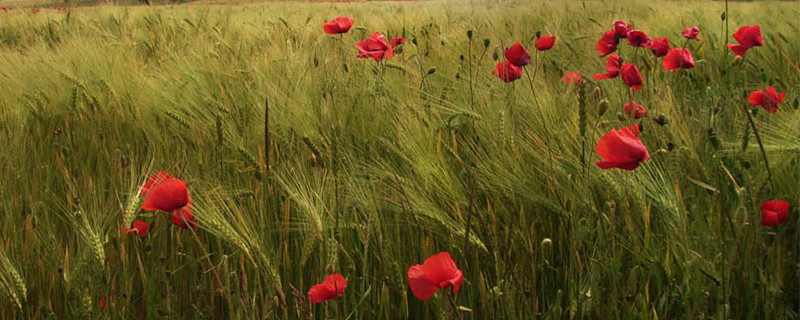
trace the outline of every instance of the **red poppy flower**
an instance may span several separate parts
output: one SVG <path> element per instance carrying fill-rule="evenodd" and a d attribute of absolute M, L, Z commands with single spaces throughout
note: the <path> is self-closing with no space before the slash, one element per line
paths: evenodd
<path fill-rule="evenodd" d="M 592 78 L 596 80 L 603 79 L 609 79 L 617 77 L 619 73 L 620 69 L 620 60 L 621 60 L 619 55 L 610 55 L 607 59 L 605 67 L 608 72 L 603 74 L 595 74 Z"/>
<path fill-rule="evenodd" d="M 643 80 L 640 72 L 637 67 L 633 64 L 623 62 L 620 71 L 621 77 L 625 84 L 632 88 L 635 91 L 640 91 Z"/>
<path fill-rule="evenodd" d="M 605 160 L 596 162 L 597 166 L 603 169 L 618 168 L 626 170 L 632 170 L 638 167 L 640 163 L 648 159 L 649 155 L 647 148 L 638 137 L 639 132 L 638 124 L 631 127 L 624 127 L 619 130 L 613 129 L 602 137 L 598 142 L 596 148 L 596 152 Z"/>
<path fill-rule="evenodd" d="M 508 62 L 516 66 L 521 67 L 526 65 L 530 63 L 530 55 L 522 45 L 518 41 L 510 47 L 504 50 L 504 55 Z"/>
<path fill-rule="evenodd" d="M 192 229 L 196 228 L 196 221 L 195 217 L 192 212 L 193 209 L 191 197 L 190 197 L 187 205 L 179 210 L 174 211 L 170 219 L 173 224 L 183 229 Z"/>
<path fill-rule="evenodd" d="M 618 46 L 620 37 L 616 34 L 614 30 L 612 30 L 604 33 L 600 40 L 596 43 L 596 50 L 601 53 L 600 57 L 604 57 L 616 51 Z"/>
<path fill-rule="evenodd" d="M 700 30 L 697 26 L 693 26 L 693 27 L 682 30 L 682 34 L 685 38 L 693 40 L 699 40 L 698 37 Z"/>
<path fill-rule="evenodd" d="M 649 47 L 649 48 L 653 53 L 656 57 L 661 57 L 666 55 L 670 49 L 669 42 L 667 36 L 662 38 L 653 38 Z"/>
<path fill-rule="evenodd" d="M 432 297 L 437 290 L 449 286 L 453 287 L 452 292 L 456 294 L 463 283 L 463 272 L 459 270 L 448 252 L 442 252 L 427 258 L 422 265 L 415 265 L 409 268 L 408 273 L 409 285 L 414 295 L 421 300 L 426 300 Z"/>
<path fill-rule="evenodd" d="M 755 46 L 763 46 L 763 40 L 760 25 L 753 26 L 744 26 L 739 29 L 733 36 L 739 43 L 739 45 L 727 44 L 727 47 L 737 55 L 742 56 L 746 53 L 746 51 Z"/>
<path fill-rule="evenodd" d="M 566 71 L 564 77 L 562 77 L 562 81 L 567 84 L 579 84 L 582 80 L 582 76 L 581 72 Z"/>
<path fill-rule="evenodd" d="M 535 46 L 537 50 L 542 51 L 548 50 L 552 48 L 557 37 L 548 35 L 543 35 L 535 39 Z"/>
<path fill-rule="evenodd" d="M 151 188 L 155 186 L 168 179 L 175 179 L 166 172 L 162 171 L 155 174 L 153 174 L 143 186 L 139 186 L 140 190 L 140 195 L 144 196 L 148 193 Z"/>
<path fill-rule="evenodd" d="M 328 34 L 340 34 L 348 32 L 351 28 L 354 23 L 353 19 L 349 17 L 338 17 L 328 22 L 323 24 L 323 30 Z"/>
<path fill-rule="evenodd" d="M 358 57 L 361 58 L 373 58 L 377 63 L 382 59 L 388 59 L 392 57 L 393 52 L 392 47 L 388 44 L 384 35 L 379 32 L 375 32 L 371 37 L 360 42 L 356 46 L 359 52 Z"/>
<path fill-rule="evenodd" d="M 790 205 L 787 201 L 777 200 L 770 201 L 762 202 L 761 209 L 762 216 L 761 220 L 761 224 L 765 226 L 771 227 L 783 222 L 787 220 Z"/>
<path fill-rule="evenodd" d="M 680 69 L 690 69 L 694 67 L 695 63 L 694 59 L 689 50 L 685 48 L 676 48 L 671 50 L 664 58 L 662 63 L 664 70 L 669 70 L 676 71 Z"/>
<path fill-rule="evenodd" d="M 522 68 L 516 66 L 507 60 L 502 62 L 498 63 L 492 74 L 503 80 L 506 83 L 514 81 L 521 78 L 522 72 Z"/>
<path fill-rule="evenodd" d="M 767 110 L 768 113 L 776 113 L 779 105 L 784 99 L 786 94 L 777 92 L 776 88 L 772 87 L 767 87 L 764 91 L 760 90 L 755 91 L 750 94 L 748 98 L 749 103 L 754 106 L 760 106 Z"/>
<path fill-rule="evenodd" d="M 141 220 L 137 220 L 132 223 L 132 228 L 130 228 L 122 227 L 122 231 L 125 232 L 134 234 L 138 235 L 142 237 L 146 236 L 149 230 L 149 224 Z"/>
<path fill-rule="evenodd" d="M 618 38 L 626 38 L 628 34 L 633 28 L 632 24 L 628 24 L 623 21 L 619 20 L 618 20 L 614 22 L 614 31 Z"/>
<path fill-rule="evenodd" d="M 174 211 L 186 206 L 189 200 L 188 190 L 184 181 L 179 179 L 170 177 L 155 185 L 147 189 L 147 194 L 145 199 L 141 206 L 144 211 L 154 211 L 158 210 L 168 212 Z"/>
<path fill-rule="evenodd" d="M 319 303 L 342 296 L 347 286 L 347 280 L 340 274 L 331 274 L 321 283 L 313 286 L 308 292 L 309 300 L 313 303 Z"/>
<path fill-rule="evenodd" d="M 633 116 L 634 116 L 635 119 L 639 119 L 645 117 L 647 117 L 647 111 L 645 107 L 637 103 L 633 100 L 632 100 L 624 106 L 624 110 L 629 114 Z"/>
<path fill-rule="evenodd" d="M 405 43 L 405 39 L 401 37 L 397 38 L 394 38 L 390 40 L 390 44 L 392 48 L 395 48 L 400 45 Z"/>
<path fill-rule="evenodd" d="M 8 7 L 2 7 L 2 9 L 5 13 L 6 12 L 10 11 L 10 8 Z"/>
<path fill-rule="evenodd" d="M 648 47 L 651 43 L 651 39 L 644 31 L 638 30 L 632 30 L 628 32 L 627 39 L 630 46 L 637 47 Z"/>
<path fill-rule="evenodd" d="M 99 301 L 99 308 L 101 309 L 105 309 L 108 305 L 109 302 L 114 302 L 112 301 L 116 300 L 114 295 L 110 295 L 106 296 L 104 295 L 105 296 L 100 296 Z"/>

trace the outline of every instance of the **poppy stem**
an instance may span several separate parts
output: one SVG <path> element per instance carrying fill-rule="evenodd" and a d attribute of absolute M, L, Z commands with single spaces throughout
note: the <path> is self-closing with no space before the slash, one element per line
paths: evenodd
<path fill-rule="evenodd" d="M 263 169 L 265 178 L 269 177 L 268 172 L 269 174 L 270 156 L 270 136 L 269 127 L 270 129 L 269 122 L 269 102 L 268 98 L 265 98 L 265 109 L 264 132 L 264 145 L 265 149 L 264 162 L 264 167 Z"/>
<path fill-rule="evenodd" d="M 772 178 L 772 173 L 769 164 L 767 156 L 757 127 L 754 121 L 751 110 L 747 104 L 743 104 L 749 123 L 752 129 L 761 153 L 768 176 L 767 177 L 771 187 L 774 189 L 774 184 Z"/>

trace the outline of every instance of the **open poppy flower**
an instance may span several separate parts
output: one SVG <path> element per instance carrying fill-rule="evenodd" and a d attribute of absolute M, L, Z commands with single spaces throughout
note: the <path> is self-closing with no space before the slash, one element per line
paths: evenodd
<path fill-rule="evenodd" d="M 727 47 L 737 55 L 742 56 L 751 48 L 755 46 L 763 46 L 763 40 L 760 25 L 753 26 L 744 26 L 738 29 L 732 36 L 739 42 L 739 45 L 727 44 Z"/>
<path fill-rule="evenodd" d="M 503 80 L 506 83 L 514 81 L 521 78 L 522 72 L 522 68 L 516 66 L 507 60 L 502 62 L 498 63 L 492 74 Z"/>
<path fill-rule="evenodd" d="M 142 237 L 146 236 L 149 231 L 149 224 L 141 220 L 137 220 L 132 223 L 132 228 L 130 228 L 122 227 L 122 231 L 125 232 L 138 235 L 138 236 Z"/>
<path fill-rule="evenodd" d="M 325 33 L 330 34 L 340 34 L 348 32 L 351 28 L 354 23 L 353 19 L 349 17 L 338 17 L 323 24 L 323 29 Z"/>
<path fill-rule="evenodd" d="M 515 66 L 522 67 L 530 63 L 531 58 L 529 54 L 520 42 L 515 42 L 511 47 L 504 49 L 504 55 L 508 62 Z"/>
<path fill-rule="evenodd" d="M 146 211 L 160 211 L 171 212 L 186 206 L 189 200 L 188 190 L 184 181 L 179 179 L 170 177 L 151 187 L 147 188 L 146 197 L 141 206 L 142 209 Z"/>
<path fill-rule="evenodd" d="M 643 106 L 637 103 L 633 100 L 632 100 L 624 106 L 624 110 L 629 114 L 632 115 L 635 119 L 639 119 L 645 117 L 647 117 L 647 109 Z"/>
<path fill-rule="evenodd" d="M 359 52 L 358 57 L 361 58 L 373 58 L 377 62 L 383 59 L 389 59 L 392 57 L 393 53 L 392 47 L 388 44 L 384 35 L 379 32 L 375 32 L 371 37 L 355 44 Z"/>
<path fill-rule="evenodd" d="M 582 76 L 581 72 L 566 71 L 564 77 L 562 77 L 562 81 L 567 84 L 579 84 L 582 80 Z"/>
<path fill-rule="evenodd" d="M 608 57 L 606 62 L 605 67 L 608 72 L 603 74 L 595 74 L 592 78 L 596 80 L 603 79 L 609 79 L 617 77 L 619 73 L 620 69 L 620 56 L 615 54 Z"/>
<path fill-rule="evenodd" d="M 632 30 L 628 32 L 627 39 L 630 46 L 637 47 L 648 47 L 651 43 L 651 39 L 644 31 L 638 30 Z"/>
<path fill-rule="evenodd" d="M 463 283 L 463 272 L 459 270 L 448 252 L 442 252 L 427 258 L 422 265 L 415 265 L 409 268 L 408 273 L 409 285 L 414 295 L 419 299 L 426 300 L 432 297 L 437 290 L 449 286 L 453 287 L 452 292 L 456 294 Z"/>
<path fill-rule="evenodd" d="M 628 34 L 633 28 L 632 24 L 625 23 L 624 21 L 618 20 L 614 22 L 614 28 L 613 30 L 618 37 L 619 38 L 626 38 Z"/>
<path fill-rule="evenodd" d="M 676 71 L 680 69 L 690 69 L 695 66 L 695 62 L 693 57 L 688 49 L 684 48 L 676 48 L 669 51 L 662 61 L 663 68 L 666 70 Z"/>
<path fill-rule="evenodd" d="M 682 34 L 685 38 L 693 40 L 699 40 L 698 37 L 700 31 L 698 27 L 697 26 L 693 26 L 693 27 L 682 30 Z"/>
<path fill-rule="evenodd" d="M 649 155 L 647 148 L 638 137 L 639 131 L 638 124 L 631 127 L 624 127 L 619 130 L 613 129 L 602 137 L 598 142 L 596 148 L 596 152 L 605 160 L 596 162 L 597 166 L 603 169 L 618 168 L 626 170 L 632 170 L 638 167 L 640 163 L 648 159 Z"/>
<path fill-rule="evenodd" d="M 548 35 L 543 35 L 535 39 L 535 46 L 537 50 L 542 51 L 548 50 L 552 48 L 557 37 Z"/>
<path fill-rule="evenodd" d="M 765 226 L 771 227 L 784 222 L 787 218 L 790 205 L 787 201 L 777 200 L 770 201 L 762 202 L 761 209 L 762 216 L 761 220 L 761 224 Z"/>
<path fill-rule="evenodd" d="M 309 300 L 313 303 L 319 303 L 342 296 L 347 286 L 347 280 L 340 274 L 331 274 L 321 283 L 313 286 L 308 292 Z"/>
<path fill-rule="evenodd" d="M 600 57 L 604 57 L 616 51 L 618 46 L 620 37 L 616 34 L 614 30 L 611 30 L 604 33 L 600 40 L 596 43 L 596 50 L 601 53 Z"/>
<path fill-rule="evenodd" d="M 621 77 L 625 84 L 627 85 L 635 91 L 640 91 L 643 80 L 640 72 L 637 67 L 633 64 L 623 62 L 620 71 Z"/>
<path fill-rule="evenodd" d="M 750 94 L 748 98 L 748 103 L 754 106 L 760 106 L 767 110 L 767 112 L 772 114 L 776 113 L 778 109 L 778 105 L 782 102 L 786 94 L 777 92 L 776 88 L 772 87 L 767 87 L 764 91 L 760 90 L 755 91 Z"/>
<path fill-rule="evenodd" d="M 666 55 L 670 49 L 669 42 L 667 36 L 662 38 L 653 38 L 649 47 L 648 47 L 654 55 L 656 57 L 662 57 Z"/>

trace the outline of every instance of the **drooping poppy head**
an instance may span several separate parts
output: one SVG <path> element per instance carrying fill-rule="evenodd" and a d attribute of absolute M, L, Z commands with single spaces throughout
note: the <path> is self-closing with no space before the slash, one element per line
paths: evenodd
<path fill-rule="evenodd" d="M 756 25 L 754 26 L 744 26 L 739 28 L 737 32 L 732 35 L 739 43 L 739 45 L 727 44 L 727 47 L 737 55 L 742 56 L 751 48 L 755 46 L 763 46 L 763 37 L 762 37 L 760 25 Z"/>
<path fill-rule="evenodd" d="M 562 77 L 562 81 L 567 84 L 580 84 L 582 80 L 582 76 L 581 72 L 566 71 L 564 76 Z"/>
<path fill-rule="evenodd" d="M 669 51 L 667 55 L 664 58 L 662 63 L 664 70 L 669 70 L 676 71 L 680 69 L 690 69 L 694 67 L 695 63 L 694 59 L 689 50 L 685 48 L 676 48 Z"/>
<path fill-rule="evenodd" d="M 615 54 L 608 57 L 606 62 L 605 67 L 608 72 L 603 74 L 595 74 L 592 78 L 596 80 L 603 79 L 609 79 L 617 77 L 619 73 L 620 69 L 621 60 L 620 56 Z"/>
<path fill-rule="evenodd" d="M 361 58 L 373 58 L 377 62 L 383 59 L 389 59 L 392 57 L 393 53 L 392 47 L 388 44 L 384 35 L 379 32 L 375 32 L 371 37 L 360 42 L 358 42 L 356 46 L 359 52 L 358 57 Z"/>
<path fill-rule="evenodd" d="M 787 219 L 790 206 L 789 202 L 781 200 L 774 200 L 770 201 L 762 202 L 761 209 L 762 216 L 761 220 L 761 224 L 765 226 L 771 227 L 783 222 Z"/>
<path fill-rule="evenodd" d="M 149 224 L 141 220 L 137 220 L 132 223 L 132 228 L 130 228 L 122 227 L 122 231 L 125 232 L 138 235 L 138 236 L 142 237 L 146 236 L 149 231 Z"/>
<path fill-rule="evenodd" d="M 543 35 L 535 39 L 535 46 L 537 50 L 542 51 L 548 50 L 552 48 L 556 39 L 556 37 L 555 36 L 547 35 Z"/>
<path fill-rule="evenodd" d="M 760 106 L 764 108 L 767 112 L 772 114 L 776 113 L 778 109 L 778 105 L 784 100 L 786 94 L 777 92 L 776 88 L 772 87 L 767 87 L 764 91 L 760 90 L 755 91 L 750 94 L 748 98 L 748 103 L 754 106 Z"/>
<path fill-rule="evenodd" d="M 625 84 L 635 91 L 640 91 L 643 80 L 641 74 L 638 69 L 635 65 L 623 62 L 620 71 L 621 77 Z"/>
<path fill-rule="evenodd" d="M 682 30 L 682 34 L 685 38 L 693 40 L 699 40 L 698 37 L 700 30 L 697 26 L 693 26 L 693 27 Z"/>
<path fill-rule="evenodd" d="M 508 61 L 503 61 L 498 63 L 492 74 L 503 80 L 506 83 L 514 81 L 521 78 L 522 72 L 522 68 L 516 66 Z"/>
<path fill-rule="evenodd" d="M 628 32 L 627 39 L 630 46 L 637 47 L 648 47 L 651 43 L 651 39 L 644 31 L 638 30 L 632 30 Z"/>
<path fill-rule="evenodd" d="M 142 209 L 146 211 L 158 211 L 172 212 L 186 206 L 189 201 L 188 189 L 185 182 L 179 179 L 170 177 L 152 187 L 148 188 L 146 197 L 141 206 Z"/>
<path fill-rule="evenodd" d="M 529 54 L 520 42 L 515 42 L 511 47 L 504 49 L 504 55 L 508 62 L 516 66 L 521 67 L 529 64 L 531 59 Z"/>
<path fill-rule="evenodd" d="M 604 57 L 616 51 L 618 46 L 620 37 L 616 34 L 614 30 L 611 30 L 604 33 L 600 40 L 596 43 L 596 50 L 601 53 L 600 57 Z"/>
<path fill-rule="evenodd" d="M 628 34 L 633 28 L 632 24 L 628 24 L 623 21 L 619 20 L 618 20 L 614 22 L 614 30 L 613 28 L 614 33 L 619 37 L 617 38 L 626 38 Z"/>
<path fill-rule="evenodd" d="M 309 300 L 313 303 L 319 303 L 342 296 L 347 286 L 347 280 L 340 274 L 331 274 L 321 283 L 313 286 L 308 292 Z"/>
<path fill-rule="evenodd" d="M 325 33 L 330 34 L 340 34 L 348 32 L 351 28 L 354 23 L 353 19 L 349 17 L 338 17 L 323 24 L 323 29 Z"/>
<path fill-rule="evenodd" d="M 649 48 L 655 57 L 662 57 L 666 55 L 670 49 L 669 42 L 667 36 L 662 38 L 653 38 L 649 47 Z"/>
<path fill-rule="evenodd" d="M 449 286 L 453 287 L 452 292 L 456 294 L 463 283 L 463 272 L 459 270 L 448 252 L 442 252 L 426 259 L 424 263 L 420 265 L 415 265 L 409 268 L 408 273 L 409 284 L 413 294 L 419 299 L 426 300 L 432 297 L 437 290 Z"/>
<path fill-rule="evenodd" d="M 605 161 L 597 161 L 596 164 L 603 169 L 618 168 L 626 170 L 632 170 L 638 167 L 640 163 L 648 159 L 649 155 L 647 148 L 638 137 L 639 132 L 638 123 L 631 127 L 624 127 L 619 130 L 613 129 L 602 137 L 598 142 L 596 147 L 596 151 Z"/>
<path fill-rule="evenodd" d="M 642 105 L 637 103 L 633 100 L 631 100 L 624 106 L 624 110 L 630 115 L 631 115 L 636 119 L 647 117 L 647 109 L 643 106 Z"/>
<path fill-rule="evenodd" d="M 390 44 L 393 49 L 398 47 L 400 45 L 405 43 L 405 39 L 401 37 L 397 37 L 399 38 L 393 38 L 390 40 Z"/>

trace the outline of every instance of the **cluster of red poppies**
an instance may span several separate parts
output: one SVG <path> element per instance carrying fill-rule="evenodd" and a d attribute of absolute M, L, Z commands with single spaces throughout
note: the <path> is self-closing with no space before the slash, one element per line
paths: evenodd
<path fill-rule="evenodd" d="M 498 63 L 492 73 L 494 75 L 507 83 L 514 81 L 520 78 L 526 65 L 530 64 L 531 60 L 530 55 L 520 42 L 516 42 L 511 47 L 504 49 L 504 57 L 507 59 Z M 534 47 L 539 51 L 545 51 L 551 49 L 555 43 L 556 37 L 549 35 L 538 35 L 534 43 Z"/>
<path fill-rule="evenodd" d="M 379 32 L 375 32 L 368 38 L 356 44 L 359 58 L 371 58 L 378 62 L 384 59 L 390 59 L 393 55 L 396 48 L 405 42 L 405 38 L 394 38 L 388 41 L 384 35 Z M 348 32 L 352 27 L 354 23 L 353 19 L 349 17 L 338 17 L 323 24 L 323 29 L 326 34 L 343 34 Z"/>

